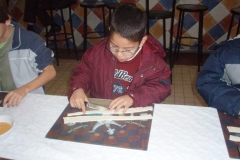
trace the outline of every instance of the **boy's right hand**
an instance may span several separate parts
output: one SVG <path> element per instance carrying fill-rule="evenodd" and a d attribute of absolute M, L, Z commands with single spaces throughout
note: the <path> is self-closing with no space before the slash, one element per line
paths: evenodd
<path fill-rule="evenodd" d="M 80 89 L 75 90 L 70 98 L 70 106 L 74 108 L 78 108 L 83 110 L 82 111 L 85 115 L 86 111 L 86 109 L 84 101 L 89 102 L 87 97 L 83 90 L 83 89 L 80 88 Z"/>
<path fill-rule="evenodd" d="M 9 92 L 4 98 L 3 102 L 3 106 L 5 106 L 7 104 L 8 107 L 11 107 L 18 106 L 22 100 L 26 95 L 28 93 L 28 89 L 27 91 L 26 87 L 23 86 L 21 87 Z"/>

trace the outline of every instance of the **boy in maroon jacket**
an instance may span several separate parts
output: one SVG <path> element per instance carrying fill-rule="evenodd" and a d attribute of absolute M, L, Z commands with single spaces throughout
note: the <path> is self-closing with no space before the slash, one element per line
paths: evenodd
<path fill-rule="evenodd" d="M 89 49 L 85 52 L 82 58 L 82 62 L 75 69 L 71 81 L 71 87 L 68 95 L 71 107 L 82 109 L 85 114 L 86 111 L 84 101 L 88 101 L 86 94 L 90 91 L 90 98 L 113 99 L 109 106 L 111 110 L 115 109 L 116 112 L 123 107 L 125 112 L 129 107 L 142 107 L 154 103 L 161 103 L 165 98 L 171 94 L 170 70 L 167 66 L 164 60 L 165 52 L 159 42 L 149 35 L 145 35 L 146 23 L 147 22 L 145 12 L 132 5 L 125 4 L 118 7 L 112 17 L 112 21 L 110 27 L 110 35 L 102 41 Z"/>

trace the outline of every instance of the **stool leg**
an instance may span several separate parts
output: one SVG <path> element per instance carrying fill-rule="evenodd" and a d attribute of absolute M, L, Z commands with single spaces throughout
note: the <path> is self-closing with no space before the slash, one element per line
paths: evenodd
<path fill-rule="evenodd" d="M 236 35 L 236 37 L 239 33 L 240 25 L 240 17 L 239 17 L 237 30 Z"/>
<path fill-rule="evenodd" d="M 109 27 L 111 23 L 111 13 L 112 11 L 109 7 Z"/>
<path fill-rule="evenodd" d="M 70 25 L 71 35 L 73 42 L 74 51 L 76 56 L 76 59 L 79 60 L 79 58 L 77 52 L 75 40 L 73 29 L 72 20 L 71 12 L 71 8 L 69 4 L 69 8 L 67 9 L 69 9 L 70 21 Z"/>
<path fill-rule="evenodd" d="M 231 19 L 228 33 L 227 37 L 227 41 L 229 39 L 231 31 L 234 18 L 234 17 L 235 16 L 233 12 L 232 15 Z"/>
<path fill-rule="evenodd" d="M 105 37 L 107 35 L 106 32 L 105 19 L 105 14 L 104 7 L 102 7 L 102 10 L 103 22 L 104 36 Z"/>
<path fill-rule="evenodd" d="M 57 66 L 59 66 L 59 61 L 58 54 L 57 43 L 57 39 L 55 30 L 53 29 L 54 42 L 55 50 L 55 57 L 57 61 Z M 50 13 L 51 18 L 53 21 L 53 12 L 51 8 Z M 51 27 L 52 27 L 52 26 L 51 25 Z"/>
<path fill-rule="evenodd" d="M 146 10 L 147 22 L 146 33 L 149 34 L 149 0 L 144 1 L 146 2 Z"/>
<path fill-rule="evenodd" d="M 49 40 L 47 36 L 46 37 L 46 46 L 49 47 Z M 46 25 L 45 27 L 46 35 L 48 35 L 48 29 Z M 47 15 L 45 13 L 45 19 L 47 19 Z M 52 20 L 52 17 L 51 18 Z"/>
<path fill-rule="evenodd" d="M 173 35 L 173 30 L 174 18 L 174 14 L 171 19 L 171 24 L 170 33 L 170 37 L 169 50 L 170 64 L 170 69 L 172 72 L 172 69 L 174 66 L 174 57 L 173 59 L 174 56 L 172 50 Z M 172 73 L 171 73 L 170 77 L 171 83 L 172 85 Z"/>
<path fill-rule="evenodd" d="M 178 58 L 178 51 L 177 53 L 179 43 L 180 31 L 181 17 L 182 17 L 181 14 L 182 16 L 182 11 L 180 11 L 179 16 L 179 20 L 178 18 L 179 22 L 178 20 L 178 26 L 176 38 L 175 42 L 174 55 L 175 56 L 176 54 Z M 174 58 L 175 60 L 175 57 Z"/>
<path fill-rule="evenodd" d="M 183 31 L 181 30 L 183 30 L 184 18 L 185 13 L 183 10 L 181 17 L 181 22 L 180 29 L 179 40 L 178 49 L 178 53 L 177 51 L 178 55 L 177 56 L 179 55 L 180 46 L 181 46 L 182 35 Z"/>
<path fill-rule="evenodd" d="M 84 38 L 83 45 L 83 52 L 85 52 L 87 48 L 87 9 L 88 8 L 84 7 L 84 27 L 83 40 Z"/>
<path fill-rule="evenodd" d="M 166 50 L 166 22 L 164 17 L 163 22 L 163 45 L 165 52 Z"/>
<path fill-rule="evenodd" d="M 177 49 L 177 59 L 179 55 L 180 46 L 182 37 L 182 33 L 184 18 L 184 13 L 186 12 L 182 11 L 181 11 L 179 16 L 180 18 L 180 24 L 178 25 L 180 25 L 178 30 L 179 30 L 178 38 Z"/>
<path fill-rule="evenodd" d="M 70 50 L 68 40 L 66 29 L 64 18 L 63 12 L 62 9 L 60 9 L 62 22 L 63 26 L 64 34 L 67 47 L 68 51 L 69 54 L 70 52 Z M 71 16 L 70 14 L 69 16 Z"/>
<path fill-rule="evenodd" d="M 173 31 L 174 19 L 174 15 L 171 19 L 171 23 L 170 34 L 170 41 L 169 46 L 170 60 L 170 70 L 171 68 L 171 71 L 174 66 L 174 62 L 173 58 L 174 56 L 172 51 L 172 47 L 173 43 L 172 45 L 173 41 Z"/>
<path fill-rule="evenodd" d="M 198 42 L 198 73 L 200 70 L 200 64 L 202 61 L 202 48 L 203 42 L 202 38 L 203 34 L 202 36 L 203 30 L 203 12 L 200 12 L 199 15 L 200 15 L 199 18 L 199 27 Z"/>

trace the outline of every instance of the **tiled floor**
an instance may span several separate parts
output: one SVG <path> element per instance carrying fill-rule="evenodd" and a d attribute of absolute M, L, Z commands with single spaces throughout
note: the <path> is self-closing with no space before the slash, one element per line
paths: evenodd
<path fill-rule="evenodd" d="M 177 65 L 175 65 L 173 70 L 173 74 L 172 93 L 163 103 L 168 104 L 180 104 L 184 105 L 203 106 L 207 106 L 203 99 L 202 98 L 198 93 L 195 86 L 195 82 L 197 77 L 197 66 Z M 67 95 L 69 88 L 69 81 L 72 74 L 74 68 L 80 61 L 73 60 L 69 59 L 60 59 L 59 63 L 61 64 L 57 67 L 55 62 L 55 69 L 57 70 L 57 74 L 56 78 L 47 84 L 46 85 L 46 94 L 57 95 Z"/>

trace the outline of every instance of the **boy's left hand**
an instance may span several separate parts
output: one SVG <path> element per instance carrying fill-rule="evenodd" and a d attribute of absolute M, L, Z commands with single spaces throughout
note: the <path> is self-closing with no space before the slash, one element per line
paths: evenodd
<path fill-rule="evenodd" d="M 124 96 L 121 96 L 117 98 L 116 98 L 111 102 L 109 106 L 110 110 L 111 110 L 115 109 L 115 113 L 116 111 L 117 113 L 120 108 L 124 108 L 123 113 L 125 113 L 129 107 L 133 105 L 133 100 L 130 96 L 126 95 L 122 95 Z"/>

